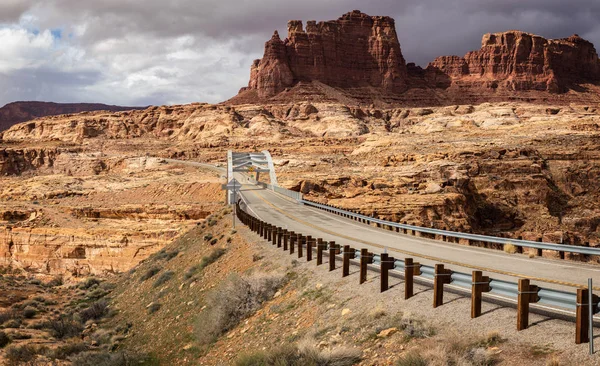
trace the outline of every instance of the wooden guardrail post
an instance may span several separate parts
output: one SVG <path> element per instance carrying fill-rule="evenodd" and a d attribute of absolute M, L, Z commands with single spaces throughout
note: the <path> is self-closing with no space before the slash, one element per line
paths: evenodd
<path fill-rule="evenodd" d="M 541 257 L 543 256 L 543 252 L 542 249 L 537 249 L 537 256 Z M 538 242 L 542 242 L 542 238 L 538 238 L 537 241 Z"/>
<path fill-rule="evenodd" d="M 439 306 L 443 305 L 443 290 L 444 284 L 451 284 L 451 277 L 452 271 L 444 268 L 444 264 L 435 264 L 434 283 L 434 292 L 433 307 L 436 308 Z"/>
<path fill-rule="evenodd" d="M 367 281 L 367 276 L 369 255 L 368 249 L 363 248 L 361 249 L 360 260 L 360 269 L 359 284 L 362 284 Z M 372 255 L 371 257 L 371 264 L 372 262 Z"/>
<path fill-rule="evenodd" d="M 282 244 L 282 240 L 284 229 L 280 228 L 278 228 L 277 231 L 277 247 L 280 248 L 281 248 Z"/>
<path fill-rule="evenodd" d="M 293 233 L 290 238 L 290 246 L 289 251 L 290 249 L 290 254 L 293 254 L 295 252 L 295 248 L 294 248 L 296 240 L 297 240 L 297 234 L 295 233 Z"/>
<path fill-rule="evenodd" d="M 576 344 L 587 343 L 589 342 L 589 308 L 588 303 L 589 289 L 577 289 L 577 293 L 576 324 Z"/>
<path fill-rule="evenodd" d="M 411 298 L 414 294 L 414 276 L 417 276 L 421 274 L 420 269 L 420 264 L 417 262 L 413 262 L 413 258 L 405 258 L 405 300 Z"/>
<path fill-rule="evenodd" d="M 335 257 L 337 249 L 337 246 L 334 241 L 330 241 L 329 244 L 329 271 L 332 271 L 336 269 L 336 262 Z"/>
<path fill-rule="evenodd" d="M 539 298 L 537 297 L 538 287 L 535 285 L 530 285 L 530 279 L 519 279 L 518 284 L 518 293 L 517 316 L 517 329 L 518 331 L 526 329 L 528 327 L 529 313 L 529 304 L 537 302 Z"/>
<path fill-rule="evenodd" d="M 268 241 L 271 241 L 272 231 L 272 225 L 270 224 L 267 225 L 266 235 L 265 239 Z"/>
<path fill-rule="evenodd" d="M 281 229 L 273 225 L 271 233 L 272 235 L 272 245 L 277 245 L 277 241 L 278 231 L 279 230 Z"/>
<path fill-rule="evenodd" d="M 291 233 L 286 230 L 284 231 L 283 240 L 283 250 L 286 251 L 288 250 L 288 244 Z"/>
<path fill-rule="evenodd" d="M 307 262 L 310 261 L 312 261 L 313 249 L 314 246 L 316 241 L 315 239 L 309 237 L 309 239 L 307 239 Z"/>
<path fill-rule="evenodd" d="M 395 260 L 393 257 L 389 257 L 389 253 L 382 253 L 380 259 L 381 257 L 380 266 L 380 292 L 386 292 L 389 288 L 389 270 L 394 268 L 394 264 Z"/>
<path fill-rule="evenodd" d="M 343 260 L 342 277 L 345 277 L 349 275 L 350 259 L 354 259 L 354 249 L 349 246 L 350 245 L 345 245 L 343 248 L 342 256 Z"/>
<path fill-rule="evenodd" d="M 323 262 L 323 250 L 326 249 L 327 244 L 326 246 L 325 242 L 324 244 L 322 238 L 318 238 L 317 241 L 317 266 L 321 265 Z"/>
<path fill-rule="evenodd" d="M 472 280 L 471 303 L 471 318 L 476 318 L 481 315 L 482 307 L 482 292 L 488 292 L 491 290 L 489 284 L 490 281 L 489 276 L 483 276 L 481 271 L 472 271 Z"/>
<path fill-rule="evenodd" d="M 303 248 L 304 240 L 307 238 L 301 234 L 297 234 L 297 256 L 298 258 L 302 258 L 303 256 Z"/>

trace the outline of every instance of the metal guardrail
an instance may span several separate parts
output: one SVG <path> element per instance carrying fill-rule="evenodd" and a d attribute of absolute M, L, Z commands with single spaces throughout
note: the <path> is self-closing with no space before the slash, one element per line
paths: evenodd
<path fill-rule="evenodd" d="M 328 205 L 322 204 L 307 200 L 303 199 L 298 201 L 305 205 L 314 207 L 357 219 L 366 221 L 368 223 L 375 223 L 392 227 L 430 234 L 469 240 L 505 245 L 510 244 L 520 247 L 524 247 L 545 250 L 551 250 L 559 252 L 565 252 L 582 254 L 587 255 L 596 255 L 600 256 L 600 248 L 594 248 L 571 245 L 548 243 L 517 239 L 503 238 L 477 234 L 471 234 L 417 226 L 392 222 L 348 211 Z"/>
<path fill-rule="evenodd" d="M 530 284 L 528 279 L 519 279 L 519 283 L 500 280 L 482 276 L 482 271 L 475 271 L 471 274 L 445 269 L 443 263 L 432 266 L 415 263 L 411 258 L 406 258 L 412 262 L 407 266 L 406 260 L 391 258 L 386 254 L 369 253 L 366 249 L 359 250 L 346 247 L 351 251 L 340 252 L 341 244 L 292 232 L 260 220 L 241 209 L 238 204 L 237 209 L 238 217 L 260 235 L 280 247 L 284 236 L 283 250 L 287 250 L 288 238 L 290 242 L 290 254 L 294 253 L 294 242 L 290 236 L 294 237 L 298 246 L 298 258 L 302 257 L 302 247 L 317 252 L 317 266 L 322 260 L 322 250 L 317 247 L 321 245 L 339 260 L 341 254 L 345 276 L 349 275 L 348 269 L 350 260 L 359 261 L 361 269 L 361 284 L 366 280 L 367 262 L 380 272 L 381 292 L 388 290 L 388 275 L 393 274 L 397 277 L 404 278 L 405 286 L 411 285 L 405 288 L 405 296 L 414 296 L 412 288 L 413 277 L 419 277 L 434 283 L 434 308 L 443 304 L 443 285 L 447 284 L 471 294 L 471 318 L 481 316 L 481 293 L 485 292 L 496 295 L 502 299 L 514 301 L 517 305 L 517 331 L 528 327 L 529 304 L 535 303 L 576 312 L 576 344 L 588 342 L 593 336 L 593 331 L 589 332 L 586 340 L 585 336 L 587 331 L 583 324 L 588 324 L 592 330 L 592 316 L 600 311 L 598 297 L 592 294 L 591 290 L 578 289 L 576 294 L 564 291 L 538 287 Z M 585 291 L 589 291 L 589 301 L 585 301 Z M 584 315 L 588 312 L 583 310 L 584 306 L 589 310 L 589 316 Z M 330 264 L 330 271 L 337 266 Z M 366 256 L 361 258 L 363 250 Z M 313 257 L 307 256 L 308 262 Z M 315 242 L 319 243 L 315 249 Z"/>

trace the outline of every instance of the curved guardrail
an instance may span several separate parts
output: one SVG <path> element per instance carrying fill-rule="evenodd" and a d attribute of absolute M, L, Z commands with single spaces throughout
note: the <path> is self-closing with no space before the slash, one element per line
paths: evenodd
<path fill-rule="evenodd" d="M 304 199 L 300 199 L 299 203 L 309 206 L 321 209 L 360 221 L 368 223 L 374 223 L 400 229 L 435 235 L 450 237 L 461 239 L 491 243 L 499 244 L 503 245 L 510 244 L 520 247 L 534 248 L 540 250 L 550 250 L 560 252 L 565 252 L 600 256 L 600 248 L 594 248 L 579 246 L 539 242 L 517 239 L 503 238 L 477 234 L 464 233 L 404 224 L 383 220 L 349 211 L 329 205 L 323 204 Z"/>
<path fill-rule="evenodd" d="M 242 210 L 238 202 L 236 212 L 238 218 L 252 230 L 278 247 L 284 242 L 283 249 L 287 251 L 289 239 L 290 254 L 294 253 L 294 245 L 298 246 L 298 258 L 302 257 L 305 249 L 307 261 L 312 261 L 313 252 L 317 252 L 317 265 L 323 264 L 323 250 L 329 251 L 330 271 L 336 268 L 335 262 L 341 258 L 343 265 L 343 277 L 348 276 L 351 259 L 361 267 L 360 284 L 366 281 L 367 263 L 380 272 L 381 292 L 388 290 L 388 277 L 391 271 L 395 276 L 404 278 L 406 298 L 414 296 L 412 290 L 413 277 L 419 277 L 434 283 L 434 307 L 443 305 L 443 284 L 449 284 L 471 294 L 472 307 L 471 318 L 481 316 L 481 292 L 488 292 L 504 299 L 517 302 L 517 330 L 528 328 L 529 303 L 539 303 L 555 308 L 576 311 L 576 344 L 589 342 L 589 333 L 585 325 L 590 323 L 589 315 L 600 312 L 598 296 L 590 296 L 586 289 L 581 288 L 575 293 L 530 285 L 529 279 L 519 279 L 518 283 L 495 279 L 483 276 L 481 271 L 475 271 L 471 274 L 445 269 L 443 263 L 431 266 L 414 263 L 411 258 L 401 259 L 390 258 L 387 253 L 369 253 L 367 249 L 357 250 L 345 245 L 342 252 L 340 244 L 289 231 L 261 220 Z M 588 313 L 590 306 L 592 311 Z"/>

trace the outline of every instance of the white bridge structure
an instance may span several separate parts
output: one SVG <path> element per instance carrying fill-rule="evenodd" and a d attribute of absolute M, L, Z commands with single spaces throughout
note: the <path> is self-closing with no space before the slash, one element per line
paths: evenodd
<path fill-rule="evenodd" d="M 260 173 L 269 173 L 269 177 L 270 181 L 269 185 L 273 187 L 279 187 L 271 155 L 268 151 L 256 152 L 234 152 L 229 149 L 227 157 L 227 180 L 228 184 L 237 185 L 233 180 L 236 172 L 249 174 L 255 172 L 256 174 L 256 184 L 259 184 Z M 230 204 L 234 202 L 234 191 L 230 189 L 228 196 L 228 203 Z"/>

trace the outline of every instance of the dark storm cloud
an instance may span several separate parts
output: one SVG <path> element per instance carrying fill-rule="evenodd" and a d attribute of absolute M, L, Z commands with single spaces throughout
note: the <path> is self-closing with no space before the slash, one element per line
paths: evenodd
<path fill-rule="evenodd" d="M 98 0 L 1 0 L 0 5 L 0 23 L 12 30 L 2 37 L 14 36 L 13 46 L 23 43 L 24 50 L 12 48 L 0 52 L 0 86 L 5 90 L 0 96 L 0 103 L 16 99 L 46 98 L 77 101 L 94 99 L 113 104 L 155 104 L 200 101 L 218 102 L 235 94 L 247 81 L 251 59 L 261 56 L 264 43 L 276 28 L 285 35 L 287 20 L 331 20 L 355 8 L 372 15 L 389 15 L 396 20 L 397 31 L 405 59 L 424 66 L 437 56 L 451 54 L 460 55 L 480 47 L 481 36 L 485 33 L 518 29 L 550 38 L 561 38 L 576 33 L 596 44 L 600 44 L 600 2 L 596 0 L 559 1 L 555 0 L 449 0 L 445 1 L 419 0 L 309 0 L 284 2 L 280 0 Z M 46 30 L 60 31 L 63 37 L 50 43 L 47 38 L 41 39 L 35 35 Z M 29 41 L 23 42 L 23 34 L 16 35 L 18 29 L 31 32 Z M 2 58 L 18 60 L 3 68 Z M 62 80 L 57 79 L 43 70 L 55 70 Z M 41 94 L 37 85 L 50 92 Z M 81 76 L 91 72 L 93 77 Z M 25 55 L 32 55 L 29 63 Z M 36 75 L 33 80 L 27 74 Z"/>

